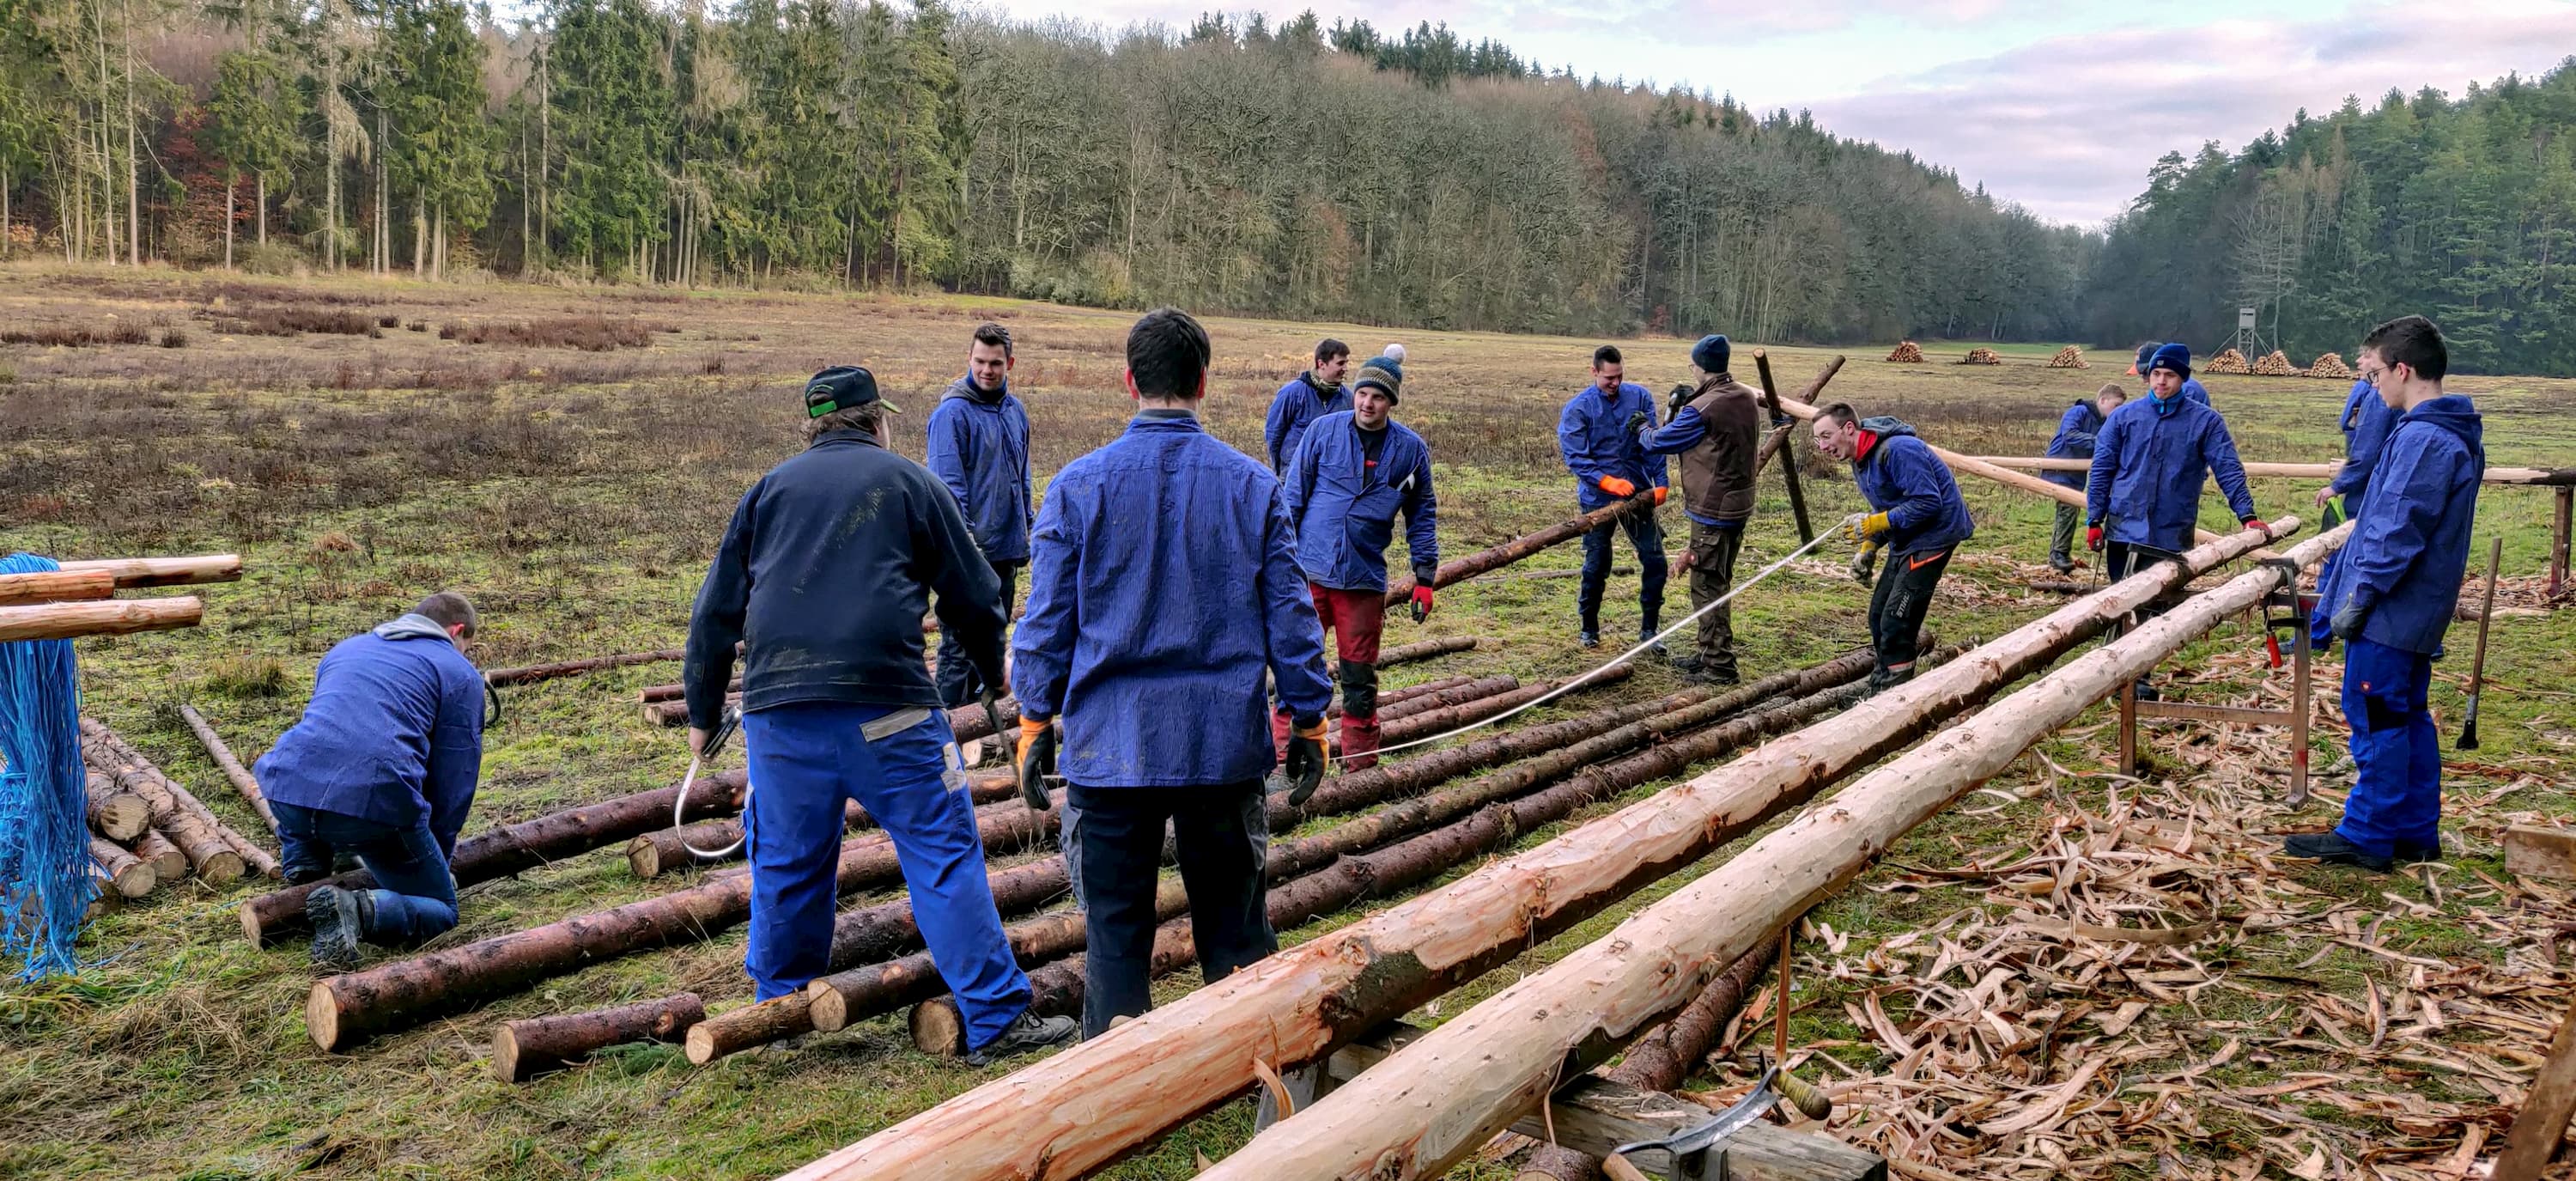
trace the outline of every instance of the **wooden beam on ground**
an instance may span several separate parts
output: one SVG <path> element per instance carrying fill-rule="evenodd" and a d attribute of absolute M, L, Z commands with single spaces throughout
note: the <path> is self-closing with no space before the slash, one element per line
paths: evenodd
<path fill-rule="evenodd" d="M 172 598 L 53 603 L 0 607 L 0 642 L 73 638 L 194 627 L 202 620 L 203 603 L 193 595 Z"/>
<path fill-rule="evenodd" d="M 116 588 L 112 573 L 102 570 L 80 571 L 58 571 L 0 575 L 0 606 L 15 606 L 56 602 L 101 600 L 110 598 Z"/>
<path fill-rule="evenodd" d="M 2560 881 L 2576 880 L 2576 831 L 2532 825 L 2514 825 L 2508 828 L 2502 842 L 2505 865 L 2508 872 L 2515 875 Z"/>
<path fill-rule="evenodd" d="M 235 581 L 242 576 L 243 562 L 238 554 L 212 554 L 182 557 L 81 560 L 60 563 L 61 570 L 74 572 L 104 570 L 114 578 L 117 589 L 124 590 Z"/>
<path fill-rule="evenodd" d="M 682 660 L 685 651 L 677 648 L 636 653 L 619 654 L 542 664 L 485 670 L 484 677 L 488 684 L 499 686 L 518 685 L 634 665 Z"/>
<path fill-rule="evenodd" d="M 2507 1134 L 2506 1144 L 2492 1175 L 2492 1181 L 2538 1181 L 2556 1153 L 2576 1106 L 2576 1003 L 2572 1003 L 2552 1039 L 2549 1052 Z"/>
<path fill-rule="evenodd" d="M 278 822 L 257 781 L 238 759 L 208 722 L 191 706 L 183 704 L 179 707 L 180 715 L 213 761 L 274 835 L 278 829 Z"/>
<path fill-rule="evenodd" d="M 577 1064 L 605 1046 L 636 1041 L 678 1042 L 705 1017 L 702 999 L 692 991 L 617 1007 L 500 1023 L 494 1030 L 492 1062 L 495 1076 L 504 1083 L 519 1083 L 541 1073 Z"/>

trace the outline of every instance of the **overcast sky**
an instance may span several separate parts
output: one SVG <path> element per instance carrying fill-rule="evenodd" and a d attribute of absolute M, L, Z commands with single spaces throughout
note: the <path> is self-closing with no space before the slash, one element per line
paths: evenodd
<path fill-rule="evenodd" d="M 1267 11 L 1275 21 L 1311 6 L 1325 22 L 1364 17 L 1389 34 L 1428 19 L 1472 40 L 1493 37 L 1555 69 L 1729 93 L 1756 110 L 1811 108 L 1832 132 L 1911 151 L 2051 220 L 2093 224 L 2121 212 L 2159 156 L 2216 139 L 2232 150 L 2304 108 L 2322 116 L 2356 93 L 2368 106 L 2393 85 L 2409 92 L 2428 84 L 2453 95 L 2513 71 L 2536 77 L 2576 50 L 2576 0 L 2162 0 L 1582 0 L 1294 0 L 1263 6 L 1192 0 L 983 0 L 980 6 L 1024 19 L 1063 14 L 1113 27 L 1150 20 L 1181 27 L 1205 10 Z"/>

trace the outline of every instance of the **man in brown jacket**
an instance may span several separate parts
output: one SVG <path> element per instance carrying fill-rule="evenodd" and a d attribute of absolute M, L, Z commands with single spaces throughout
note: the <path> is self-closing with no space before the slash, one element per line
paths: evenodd
<path fill-rule="evenodd" d="M 1665 426 L 1640 434 L 1639 443 L 1648 454 L 1678 454 L 1684 509 L 1692 523 L 1689 546 L 1676 570 L 1688 574 L 1690 598 L 1695 612 L 1728 593 L 1745 526 L 1755 503 L 1754 482 L 1761 429 L 1758 395 L 1728 373 L 1730 346 L 1725 335 L 1704 336 L 1690 352 L 1698 378 L 1696 391 Z M 1733 685 L 1741 679 L 1733 649 L 1730 607 L 1723 605 L 1699 617 L 1696 654 L 1674 662 L 1689 680 L 1710 685 Z"/>

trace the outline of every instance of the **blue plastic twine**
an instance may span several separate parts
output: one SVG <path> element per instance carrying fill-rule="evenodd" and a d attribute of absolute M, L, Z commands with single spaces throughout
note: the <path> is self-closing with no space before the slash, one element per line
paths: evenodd
<path fill-rule="evenodd" d="M 0 642 L 0 948 L 23 962 L 18 977 L 26 981 L 79 969 L 76 945 L 97 890 L 90 859 L 84 767 L 78 734 L 78 681 L 71 640 Z M 0 575 L 59 570 L 53 559 L 15 552 L 0 560 Z"/>

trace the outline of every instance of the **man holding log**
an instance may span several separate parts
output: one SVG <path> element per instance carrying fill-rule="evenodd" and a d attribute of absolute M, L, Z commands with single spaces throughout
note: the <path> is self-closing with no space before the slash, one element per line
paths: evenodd
<path fill-rule="evenodd" d="M 920 619 L 935 593 L 938 617 L 987 685 L 1002 683 L 1005 618 L 1000 580 L 981 551 L 950 488 L 882 445 L 881 416 L 888 410 L 868 369 L 844 366 L 818 372 L 803 390 L 807 449 L 770 470 L 740 500 L 693 608 L 682 673 L 693 751 L 703 755 L 723 713 L 738 641 L 744 658 L 742 711 L 751 789 L 743 817 L 753 881 L 746 967 L 763 1002 L 799 989 L 826 969 L 832 933 L 846 800 L 855 798 L 894 842 L 922 938 L 965 1015 L 968 1055 L 976 1064 L 1072 1039 L 1072 1022 L 1029 1014 L 1030 988 L 1000 928 L 960 755 L 924 661 Z"/>
<path fill-rule="evenodd" d="M 2330 833 L 2290 835 L 2283 845 L 2286 854 L 2385 872 L 2395 862 L 2429 861 L 2439 855 L 2440 749 L 2428 702 L 2431 661 L 2440 655 L 2465 572 L 2484 463 L 2481 419 L 2469 397 L 2443 392 L 2448 350 L 2436 326 L 2419 315 L 2383 323 L 2363 342 L 2361 374 L 2387 404 L 2401 412 L 2366 486 L 2352 539 L 2320 578 L 2319 603 L 2331 632 L 2346 644 L 2342 700 L 2358 774 L 2338 826 Z"/>
<path fill-rule="evenodd" d="M 1195 951 L 1211 983 L 1275 951 L 1263 893 L 1268 826 L 1263 781 L 1277 758 L 1266 726 L 1268 677 L 1292 717 L 1287 765 L 1291 803 L 1304 803 L 1324 774 L 1325 713 L 1331 698 L 1317 615 L 1292 550 L 1296 540 L 1275 475 L 1205 431 L 1198 420 L 1211 354 L 1207 333 L 1184 312 L 1159 308 L 1136 321 L 1127 342 L 1127 384 L 1140 409 L 1123 436 L 1065 466 L 1055 477 L 1032 534 L 1031 597 L 1014 639 L 1011 683 L 1022 708 L 1018 764 L 1031 803 L 1046 799 L 1041 778 L 1060 759 L 1069 808 L 1081 817 L 1067 848 L 1087 916 L 1083 1033 L 1089 1038 L 1148 1008 L 1159 865 L 1168 822 L 1189 904 Z"/>
<path fill-rule="evenodd" d="M 1645 452 L 1638 440 L 1639 431 L 1657 426 L 1653 397 L 1644 386 L 1625 382 L 1621 350 L 1606 344 L 1595 350 L 1592 366 L 1593 381 L 1564 405 L 1557 434 L 1563 461 L 1576 478 L 1578 502 L 1582 512 L 1590 513 L 1622 500 L 1648 496 L 1659 507 L 1669 495 L 1666 459 Z M 1650 510 L 1621 515 L 1617 528 L 1626 533 L 1640 563 L 1641 642 L 1656 635 L 1668 568 L 1658 521 Z M 1599 615 L 1612 562 L 1613 531 L 1605 526 L 1586 533 L 1578 599 L 1581 647 L 1599 646 Z"/>
<path fill-rule="evenodd" d="M 356 966 L 360 942 L 409 947 L 453 928 L 459 916 L 449 862 L 478 788 L 484 697 L 482 677 L 462 651 L 475 635 L 478 615 L 464 595 L 446 590 L 426 597 L 408 614 L 334 646 L 317 668 L 313 695 L 299 721 L 256 763 L 255 772 L 277 817 L 285 880 L 298 885 L 330 876 L 338 855 L 353 854 L 376 879 L 375 889 L 317 888 L 305 900 L 315 934 L 309 952 L 314 965 L 339 972 Z"/>
<path fill-rule="evenodd" d="M 1413 431 L 1391 419 L 1403 378 L 1400 361 L 1383 355 L 1365 362 L 1352 386 L 1353 410 L 1322 416 L 1309 427 L 1282 482 L 1287 518 L 1295 538 L 1295 558 L 1323 626 L 1334 633 L 1344 705 L 1340 750 L 1348 771 L 1375 767 L 1380 740 L 1377 663 L 1385 612 L 1386 554 L 1398 512 L 1403 513 L 1414 584 L 1410 604 L 1417 624 L 1431 612 L 1439 557 L 1431 466 L 1427 444 Z M 1284 701 L 1272 716 L 1273 747 L 1284 752 L 1293 727 L 1292 713 Z"/>
<path fill-rule="evenodd" d="M 1866 583 L 1869 560 L 1882 550 L 1889 555 L 1887 572 L 1877 578 L 1868 619 L 1877 660 L 1868 682 L 1872 693 L 1908 681 L 1914 676 L 1921 629 L 1937 584 L 1958 544 L 1974 536 L 1973 520 L 1948 466 L 1901 419 L 1885 416 L 1862 419 L 1847 402 L 1824 407 L 1810 425 L 1817 448 L 1852 465 L 1855 483 L 1875 512 L 1857 515 L 1843 527 L 1863 553 L 1853 569 Z"/>
<path fill-rule="evenodd" d="M 2091 398 L 2076 400 L 2064 413 L 2045 453 L 2048 457 L 2091 459 L 2095 452 L 2098 433 L 2109 414 L 2127 401 L 2126 390 L 2117 383 L 2104 383 Z M 2083 511 L 2073 504 L 2057 504 L 2048 562 L 2060 575 L 2073 572 L 2072 546 Z M 2083 490 L 2086 476 L 2075 472 L 2045 471 L 2041 478 L 2069 489 Z"/>
<path fill-rule="evenodd" d="M 1755 504 L 1755 476 L 1762 432 L 1759 394 L 1732 378 L 1729 367 L 1731 347 L 1727 337 L 1711 333 L 1690 350 L 1698 385 L 1665 426 L 1647 431 L 1641 423 L 1638 445 L 1647 455 L 1678 455 L 1685 512 L 1691 523 L 1689 544 L 1677 566 L 1686 575 L 1692 609 L 1699 611 L 1729 592 L 1745 526 Z M 1731 608 L 1723 604 L 1699 617 L 1694 654 L 1672 662 L 1690 680 L 1707 685 L 1735 685 L 1741 678 L 1732 645 Z"/>
<path fill-rule="evenodd" d="M 1029 465 L 1029 422 L 1023 405 L 1008 389 L 1014 343 L 1006 327 L 990 322 L 979 325 L 971 337 L 966 374 L 948 387 L 927 420 L 926 465 L 956 498 L 983 556 L 999 580 L 1006 618 L 1015 594 L 1018 571 L 1026 563 L 1032 499 Z M 937 654 L 937 686 L 942 703 L 953 708 L 974 701 L 989 685 L 982 680 L 956 636 L 943 632 Z"/>
<path fill-rule="evenodd" d="M 1268 460 L 1273 473 L 1284 476 L 1298 451 L 1301 440 L 1312 423 L 1325 415 L 1352 410 L 1352 396 L 1342 385 L 1349 363 L 1350 348 L 1338 339 L 1326 338 L 1315 345 L 1312 367 L 1286 383 L 1276 392 L 1265 421 L 1265 441 Z"/>

